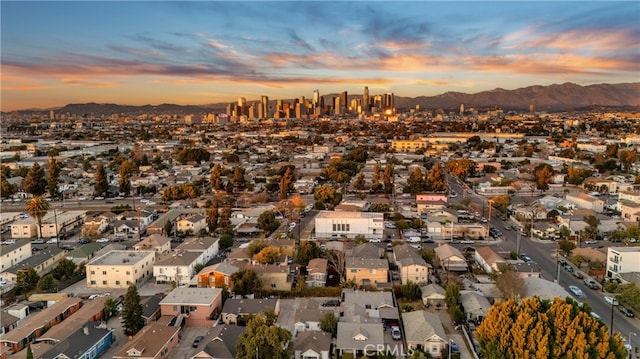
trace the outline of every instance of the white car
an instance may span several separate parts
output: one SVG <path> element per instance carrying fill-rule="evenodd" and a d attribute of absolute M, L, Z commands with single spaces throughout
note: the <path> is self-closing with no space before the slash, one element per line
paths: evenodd
<path fill-rule="evenodd" d="M 589 244 L 595 244 L 598 242 L 595 240 L 588 240 L 584 242 L 584 243 L 588 245 Z"/>
<path fill-rule="evenodd" d="M 572 293 L 578 297 L 582 298 L 586 296 L 585 295 L 581 289 L 575 286 L 572 285 L 568 287 Z"/>
<path fill-rule="evenodd" d="M 618 304 L 617 300 L 613 297 L 609 296 L 604 296 L 604 300 L 609 304 L 612 305 L 618 305 Z"/>
<path fill-rule="evenodd" d="M 51 238 L 44 243 L 48 244 L 54 244 L 58 242 L 58 239 L 54 237 Z"/>
<path fill-rule="evenodd" d="M 109 242 L 109 239 L 107 238 L 101 238 L 97 240 L 96 239 L 96 243 L 105 243 Z"/>

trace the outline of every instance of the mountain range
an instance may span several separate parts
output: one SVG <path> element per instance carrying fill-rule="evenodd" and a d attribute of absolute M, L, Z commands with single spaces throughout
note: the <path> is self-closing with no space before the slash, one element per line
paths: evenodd
<path fill-rule="evenodd" d="M 532 86 L 510 90 L 498 88 L 492 90 L 471 94 L 456 92 L 448 92 L 434 96 L 407 97 L 395 96 L 395 107 L 401 109 L 415 108 L 417 104 L 423 109 L 448 109 L 457 110 L 463 103 L 466 109 L 473 107 L 478 108 L 491 108 L 499 107 L 505 110 L 521 110 L 528 111 L 532 104 L 537 111 L 591 110 L 599 108 L 640 110 L 640 82 L 635 83 L 601 84 L 582 86 L 573 83 L 555 84 L 547 86 Z M 86 103 L 82 104 L 69 104 L 60 108 L 22 110 L 18 112 L 25 114 L 46 112 L 53 110 L 59 113 L 68 113 L 76 115 L 91 115 L 98 116 L 102 115 L 123 114 L 133 115 L 140 114 L 190 114 L 223 112 L 228 103 L 221 103 L 202 105 L 183 105 L 169 104 L 136 106 L 130 105 Z M 331 98 L 339 94 L 325 94 L 325 103 L 331 103 Z M 359 98 L 362 95 L 350 95 L 348 99 Z"/>

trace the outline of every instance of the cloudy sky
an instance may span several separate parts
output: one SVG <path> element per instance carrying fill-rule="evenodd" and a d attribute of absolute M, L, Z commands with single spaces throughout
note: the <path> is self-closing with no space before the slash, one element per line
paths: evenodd
<path fill-rule="evenodd" d="M 372 94 L 392 92 L 400 96 L 437 95 L 451 90 L 471 93 L 497 88 L 511 89 L 533 85 L 572 82 L 583 85 L 640 81 L 640 1 L 618 2 L 515 2 L 352 1 L 344 2 L 223 1 L 169 2 L 1 2 L 1 109 L 5 111 L 28 108 L 44 108 L 91 101 L 138 105 L 167 103 L 200 104 L 237 101 L 240 96 L 253 100 L 267 94 L 272 99 L 311 96 L 315 88 L 323 94 L 344 91 L 358 95 L 366 85 Z"/>

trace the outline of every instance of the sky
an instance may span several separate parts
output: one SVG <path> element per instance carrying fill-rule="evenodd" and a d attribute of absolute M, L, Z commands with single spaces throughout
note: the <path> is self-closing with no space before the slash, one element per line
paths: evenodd
<path fill-rule="evenodd" d="M 361 95 L 366 85 L 371 95 L 392 92 L 397 96 L 430 96 L 452 91 L 472 93 L 498 88 L 513 89 L 529 86 L 571 82 L 583 85 L 640 81 L 640 1 L 619 2 L 549 1 L 447 2 L 425 1 L 398 2 L 392 1 L 259 1 L 131 2 L 127 1 L 17 2 L 3 0 L 0 4 L 1 111 L 56 107 L 71 103 L 97 102 L 134 105 L 171 103 L 196 105 L 237 101 L 240 96 L 252 101 L 265 95 L 272 99 L 311 97 L 316 88 L 322 94 L 346 92 Z"/>

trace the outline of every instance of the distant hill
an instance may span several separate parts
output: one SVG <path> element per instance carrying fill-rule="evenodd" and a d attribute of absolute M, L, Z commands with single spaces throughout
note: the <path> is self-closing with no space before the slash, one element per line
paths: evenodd
<path fill-rule="evenodd" d="M 423 108 L 448 108 L 457 109 L 463 103 L 467 109 L 471 107 L 479 107 L 483 108 L 497 106 L 504 109 L 527 110 L 532 103 L 537 110 L 557 111 L 601 107 L 640 107 L 640 83 L 604 84 L 582 86 L 572 83 L 565 83 L 560 85 L 540 86 L 532 86 L 511 90 L 497 88 L 493 90 L 470 94 L 455 92 L 449 92 L 436 96 L 411 98 L 395 97 L 396 107 L 414 107 L 417 103 Z"/>
<path fill-rule="evenodd" d="M 534 105 L 536 110 L 553 111 L 574 110 L 604 108 L 629 108 L 636 109 L 640 108 L 640 82 L 635 83 L 605 84 L 582 86 L 573 83 L 555 84 L 547 86 L 532 86 L 510 90 L 498 88 L 473 94 L 469 94 L 458 92 L 447 92 L 443 94 L 434 96 L 407 97 L 395 96 L 396 108 L 404 109 L 413 108 L 418 104 L 423 109 L 458 109 L 462 103 L 468 109 L 472 107 L 480 108 L 497 107 L 507 110 L 528 110 L 530 105 Z M 216 113 L 223 112 L 228 103 L 221 103 L 206 105 L 183 105 L 167 104 L 138 106 L 110 104 L 86 103 L 84 104 L 69 104 L 60 108 L 51 108 L 58 113 L 69 113 L 77 115 L 109 116 L 115 114 L 135 115 L 140 114 L 175 114 L 182 115 L 191 114 Z M 22 113 L 38 113 L 47 112 L 52 109 L 32 109 L 18 111 Z M 326 94 L 325 99 L 339 94 Z M 356 98 L 360 95 L 350 95 L 349 98 Z"/>

